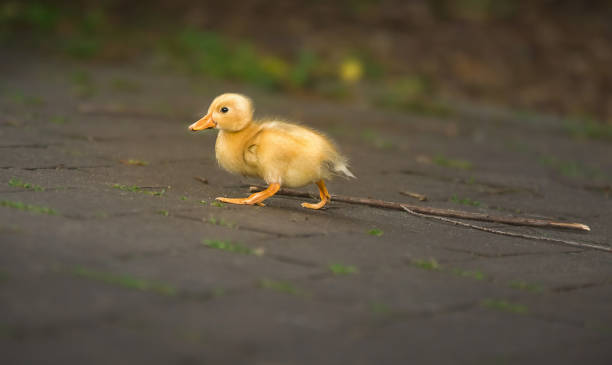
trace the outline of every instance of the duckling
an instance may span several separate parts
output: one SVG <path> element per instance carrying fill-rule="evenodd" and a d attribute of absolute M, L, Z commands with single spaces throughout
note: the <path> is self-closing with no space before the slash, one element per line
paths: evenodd
<path fill-rule="evenodd" d="M 267 189 L 253 194 L 246 198 L 236 198 L 216 197 L 218 201 L 235 204 L 258 205 L 263 206 L 263 201 L 272 196 L 283 186 L 292 187 L 300 187 L 314 182 L 319 190 L 321 201 L 315 204 L 303 202 L 302 207 L 313 209 L 321 209 L 332 199 L 324 183 L 335 175 L 341 175 L 348 178 L 356 178 L 348 168 L 347 159 L 339 153 L 334 143 L 321 133 L 313 129 L 283 121 L 274 119 L 253 121 L 254 106 L 252 100 L 242 94 L 227 93 L 214 98 L 206 115 L 188 127 L 193 132 L 211 128 L 219 129 L 215 147 L 216 158 L 220 166 L 231 173 L 263 178 L 268 185 Z"/>

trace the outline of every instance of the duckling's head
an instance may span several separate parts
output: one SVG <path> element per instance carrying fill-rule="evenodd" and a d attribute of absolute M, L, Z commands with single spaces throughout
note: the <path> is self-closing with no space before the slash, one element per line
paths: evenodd
<path fill-rule="evenodd" d="M 247 97 L 240 94 L 230 93 L 226 93 L 215 98 L 211 104 L 206 115 L 188 127 L 192 131 L 197 131 L 210 128 L 215 128 L 226 131 L 235 132 L 242 130 L 252 121 L 253 113 L 253 102 Z"/>

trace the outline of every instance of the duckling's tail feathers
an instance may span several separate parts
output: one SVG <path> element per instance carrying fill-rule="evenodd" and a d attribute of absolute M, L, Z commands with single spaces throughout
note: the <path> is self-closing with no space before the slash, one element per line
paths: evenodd
<path fill-rule="evenodd" d="M 346 162 L 338 162 L 332 165 L 334 166 L 332 167 L 333 171 L 337 173 L 342 175 L 347 178 L 356 178 L 356 176 L 349 170 L 347 165 Z"/>

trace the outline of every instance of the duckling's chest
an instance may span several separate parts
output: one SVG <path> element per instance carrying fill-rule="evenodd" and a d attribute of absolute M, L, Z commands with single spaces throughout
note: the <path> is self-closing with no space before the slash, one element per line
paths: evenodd
<path fill-rule="evenodd" d="M 248 164 L 244 157 L 245 151 L 245 140 L 242 138 L 235 138 L 238 136 L 232 136 L 221 131 L 217 139 L 215 147 L 216 158 L 220 166 L 226 170 L 232 173 L 246 175 L 254 175 L 255 173 L 253 167 Z"/>

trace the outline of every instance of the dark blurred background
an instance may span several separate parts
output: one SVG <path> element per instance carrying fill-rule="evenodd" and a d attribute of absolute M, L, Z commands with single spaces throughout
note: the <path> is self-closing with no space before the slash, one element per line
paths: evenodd
<path fill-rule="evenodd" d="M 156 0 L 147 2 L 107 0 L 100 1 L 7 1 L 0 3 L 0 40 L 2 47 L 33 48 L 42 54 L 86 62 L 109 63 L 140 63 L 169 72 L 187 73 L 196 77 L 228 79 L 277 92 L 399 109 L 434 116 L 453 115 L 453 102 L 475 102 L 506 107 L 519 113 L 553 113 L 578 133 L 595 138 L 612 139 L 612 1 L 530 0 L 360 0 L 285 2 L 253 0 L 216 1 Z"/>

